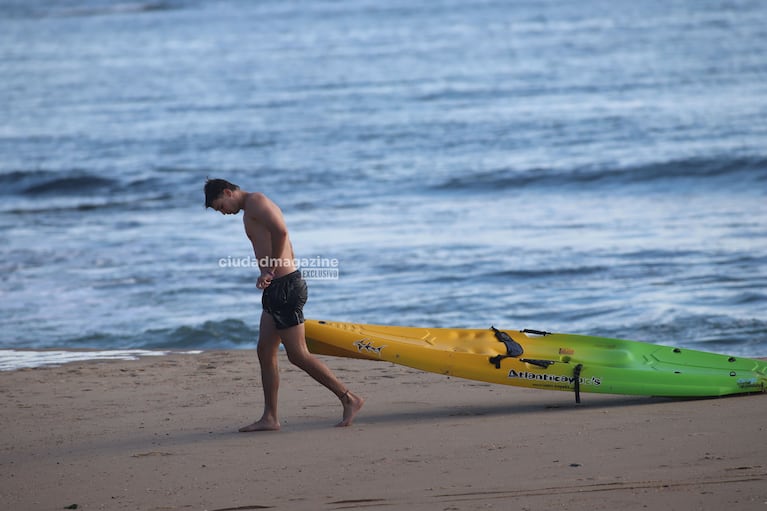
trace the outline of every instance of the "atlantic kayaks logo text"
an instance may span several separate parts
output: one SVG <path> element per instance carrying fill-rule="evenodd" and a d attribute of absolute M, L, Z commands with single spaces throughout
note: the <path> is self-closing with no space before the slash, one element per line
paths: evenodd
<path fill-rule="evenodd" d="M 548 382 L 569 384 L 574 385 L 576 380 L 575 376 L 564 376 L 545 374 L 526 371 L 524 372 L 518 372 L 513 369 L 511 369 L 508 374 L 508 378 L 517 378 L 527 380 L 534 380 Z M 599 377 L 586 378 L 582 377 L 578 379 L 581 385 L 601 385 L 601 378 Z"/>

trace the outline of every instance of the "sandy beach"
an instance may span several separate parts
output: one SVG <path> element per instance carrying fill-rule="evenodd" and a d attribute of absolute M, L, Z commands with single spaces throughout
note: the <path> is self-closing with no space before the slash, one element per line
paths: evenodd
<path fill-rule="evenodd" d="M 570 393 L 518 389 L 449 378 L 382 363 L 331 358 L 323 358 L 353 390 L 368 400 L 352 428 L 334 428 L 342 410 L 336 398 L 282 358 L 281 399 L 282 432 L 239 434 L 237 429 L 259 417 L 262 400 L 256 356 L 251 350 L 144 358 L 136 361 L 87 362 L 0 373 L 3 433 L 0 460 L 0 496 L 7 509 L 32 510 L 93 509 L 122 510 L 227 510 L 284 509 L 288 510 L 383 509 L 433 510 L 650 509 L 696 510 L 700 509 L 767 510 L 767 395 L 691 400 L 585 394 L 579 406 Z"/>

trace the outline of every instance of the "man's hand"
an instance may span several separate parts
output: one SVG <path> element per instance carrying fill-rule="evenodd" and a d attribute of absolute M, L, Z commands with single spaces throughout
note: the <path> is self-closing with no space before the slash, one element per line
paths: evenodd
<path fill-rule="evenodd" d="M 257 289 L 264 289 L 270 285 L 274 277 L 274 272 L 267 270 L 262 270 L 261 274 L 257 281 Z"/>

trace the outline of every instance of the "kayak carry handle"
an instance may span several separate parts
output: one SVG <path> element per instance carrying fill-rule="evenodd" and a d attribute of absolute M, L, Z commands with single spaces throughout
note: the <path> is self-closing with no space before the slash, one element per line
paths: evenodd
<path fill-rule="evenodd" d="M 551 332 L 532 329 L 523 329 L 522 332 L 527 334 L 528 333 L 541 336 L 545 336 L 553 334 Z"/>
<path fill-rule="evenodd" d="M 574 375 L 575 395 L 576 404 L 581 404 L 580 393 L 580 374 L 583 367 L 583 364 L 579 364 L 574 368 L 573 377 Z"/>
<path fill-rule="evenodd" d="M 519 361 L 524 362 L 545 369 L 549 369 L 547 368 L 552 365 L 556 362 L 552 360 L 532 359 L 528 359 L 524 358 Z"/>

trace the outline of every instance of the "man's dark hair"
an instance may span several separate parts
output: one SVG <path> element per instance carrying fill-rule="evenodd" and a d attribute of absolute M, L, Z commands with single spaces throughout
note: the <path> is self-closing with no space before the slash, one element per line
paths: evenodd
<path fill-rule="evenodd" d="M 239 189 L 239 186 L 222 179 L 207 179 L 204 187 L 205 197 L 205 207 L 207 208 L 212 207 L 212 202 L 220 197 L 225 189 L 234 191 Z"/>

